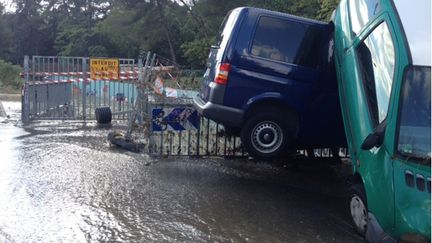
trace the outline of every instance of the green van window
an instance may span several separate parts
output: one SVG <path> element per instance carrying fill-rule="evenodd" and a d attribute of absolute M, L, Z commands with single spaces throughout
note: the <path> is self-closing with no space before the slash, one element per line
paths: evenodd
<path fill-rule="evenodd" d="M 407 70 L 404 81 L 400 98 L 401 100 L 401 104 L 399 118 L 399 131 L 397 143 L 397 149 L 399 154 L 406 157 L 416 158 L 430 166 L 431 148 L 431 67 L 412 67 Z"/>
<path fill-rule="evenodd" d="M 364 88 L 365 94 L 372 119 L 376 125 L 384 120 L 387 115 L 391 90 L 393 81 L 395 62 L 395 57 L 394 44 L 389 30 L 387 24 L 383 22 L 373 30 L 365 40 L 359 44 L 356 50 L 359 65 L 359 69 Z"/>
<path fill-rule="evenodd" d="M 373 16 L 380 12 L 381 8 L 379 3 L 378 0 L 350 0 L 349 3 L 350 16 L 351 22 L 351 26 L 352 30 L 355 35 L 358 35 L 361 29 L 371 20 Z"/>

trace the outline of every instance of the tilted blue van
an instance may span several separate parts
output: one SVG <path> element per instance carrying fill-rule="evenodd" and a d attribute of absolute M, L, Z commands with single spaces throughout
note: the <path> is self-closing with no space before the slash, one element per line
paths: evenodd
<path fill-rule="evenodd" d="M 346 146 L 346 142 L 340 110 L 333 58 L 333 26 L 326 23 L 262 9 L 243 7 L 230 11 L 221 26 L 215 44 L 211 48 L 200 94 L 194 98 L 194 104 L 200 114 L 224 125 L 227 132 L 240 136 L 243 144 L 249 154 L 257 158 L 268 159 L 279 157 L 300 148 L 333 147 Z"/>

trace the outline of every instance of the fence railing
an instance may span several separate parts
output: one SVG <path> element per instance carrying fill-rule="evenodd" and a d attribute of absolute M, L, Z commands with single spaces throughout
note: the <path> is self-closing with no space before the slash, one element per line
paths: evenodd
<path fill-rule="evenodd" d="M 247 156 L 241 145 L 240 137 L 225 135 L 223 126 L 203 117 L 199 117 L 192 105 L 192 98 L 196 95 L 204 72 L 200 70 L 182 70 L 166 59 L 157 59 L 154 55 L 150 62 L 150 52 L 146 58 L 132 59 L 118 59 L 118 77 L 92 78 L 92 71 L 90 67 L 91 57 L 64 57 L 42 56 L 24 57 L 24 76 L 25 80 L 22 115 L 24 122 L 35 120 L 95 120 L 94 110 L 99 107 L 110 107 L 114 120 L 125 122 L 129 120 L 128 127 L 134 123 L 143 123 L 134 130 L 140 136 L 146 140 L 146 152 L 153 155 L 164 156 L 213 156 L 236 157 Z M 302 156 L 326 158 L 347 156 L 347 151 L 343 149 L 333 150 L 326 148 L 322 149 L 296 151 L 298 155 Z M 136 109 L 140 110 L 134 114 L 132 119 L 131 115 Z"/>

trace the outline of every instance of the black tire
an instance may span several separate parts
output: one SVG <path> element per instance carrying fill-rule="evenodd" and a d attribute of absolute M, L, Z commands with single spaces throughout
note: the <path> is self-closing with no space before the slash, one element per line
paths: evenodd
<path fill-rule="evenodd" d="M 281 111 L 274 109 L 261 109 L 258 111 L 254 112 L 255 114 L 247 119 L 241 131 L 241 141 L 247 152 L 253 157 L 258 159 L 269 160 L 275 159 L 285 154 L 287 150 L 286 149 L 293 138 L 289 129 L 287 123 L 281 114 Z"/>
<path fill-rule="evenodd" d="M 95 109 L 95 114 L 97 122 L 97 123 L 102 124 L 107 124 L 111 123 L 112 119 L 112 114 L 110 108 L 111 107 L 99 107 Z"/>
<path fill-rule="evenodd" d="M 348 203 L 348 210 L 351 220 L 353 226 L 355 230 L 360 236 L 365 237 L 367 229 L 368 217 L 368 212 L 366 196 L 364 188 L 362 184 L 356 184 L 352 185 L 349 191 L 349 195 L 347 205 Z"/>

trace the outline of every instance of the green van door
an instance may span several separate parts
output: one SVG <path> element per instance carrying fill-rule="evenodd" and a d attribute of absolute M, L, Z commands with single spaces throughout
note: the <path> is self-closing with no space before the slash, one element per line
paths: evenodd
<path fill-rule="evenodd" d="M 335 53 L 341 104 L 345 130 L 352 160 L 354 177 L 348 204 L 355 229 L 371 241 L 391 241 L 408 237 L 428 238 L 431 232 L 430 185 L 430 125 L 431 121 L 430 78 L 430 60 L 424 65 L 418 65 L 411 53 L 413 49 L 404 31 L 394 3 L 390 1 L 366 0 L 341 0 L 333 21 L 335 25 Z M 430 45 L 430 23 L 429 25 L 429 47 Z"/>

